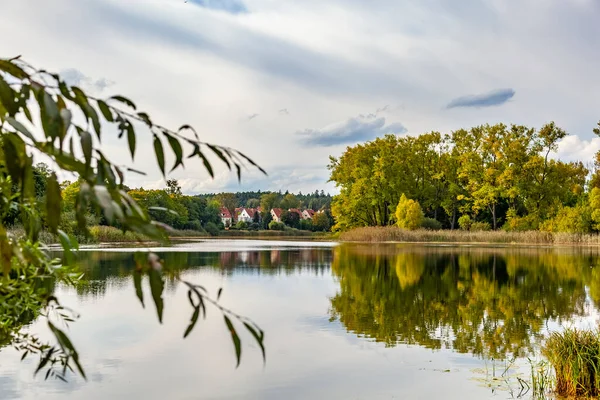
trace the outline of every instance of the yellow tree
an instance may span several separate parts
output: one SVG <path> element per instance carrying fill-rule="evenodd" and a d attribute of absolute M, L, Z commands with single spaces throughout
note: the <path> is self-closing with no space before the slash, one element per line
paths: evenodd
<path fill-rule="evenodd" d="M 416 201 L 408 198 L 403 194 L 402 194 L 396 210 L 397 225 L 401 228 L 410 230 L 414 230 L 420 227 L 423 221 L 424 216 L 420 204 Z"/>

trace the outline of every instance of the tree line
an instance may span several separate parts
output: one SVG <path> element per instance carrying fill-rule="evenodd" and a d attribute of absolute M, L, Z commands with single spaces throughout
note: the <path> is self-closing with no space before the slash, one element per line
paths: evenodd
<path fill-rule="evenodd" d="M 518 125 L 484 125 L 454 131 L 448 134 L 433 132 L 414 137 L 389 135 L 348 148 L 339 158 L 331 157 L 329 167 L 331 179 L 341 191 L 332 201 L 332 213 L 336 220 L 335 229 L 342 230 L 365 226 L 384 226 L 396 224 L 407 229 L 417 228 L 482 230 L 499 229 L 514 231 L 538 230 L 580 233 L 597 231 L 600 227 L 600 155 L 596 154 L 593 165 L 586 167 L 587 160 L 564 162 L 553 157 L 561 140 L 568 135 L 552 121 L 539 129 Z M 593 131 L 600 136 L 600 127 Z"/>

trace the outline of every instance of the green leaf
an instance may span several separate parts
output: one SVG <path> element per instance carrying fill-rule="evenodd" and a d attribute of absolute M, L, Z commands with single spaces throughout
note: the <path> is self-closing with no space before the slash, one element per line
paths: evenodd
<path fill-rule="evenodd" d="M 242 322 L 246 328 L 252 335 L 261 349 L 263 357 L 263 362 L 266 362 L 266 353 L 264 345 L 264 334 L 260 329 L 260 335 L 257 331 L 255 327 L 246 322 Z"/>
<path fill-rule="evenodd" d="M 199 316 L 200 310 L 200 306 L 196 306 L 192 315 L 190 323 L 185 332 L 183 337 L 186 338 L 191 332 L 195 326 L 197 322 Z"/>
<path fill-rule="evenodd" d="M 114 118 L 112 112 L 107 104 L 107 103 L 102 100 L 97 100 L 97 103 L 100 110 L 105 119 L 109 122 L 114 122 Z"/>
<path fill-rule="evenodd" d="M 40 108 L 40 115 L 42 123 L 42 126 L 46 136 L 52 139 L 56 139 L 57 137 L 61 137 L 62 131 L 62 120 L 59 109 L 57 104 L 49 93 L 42 89 L 41 89 L 38 101 Z"/>
<path fill-rule="evenodd" d="M 91 162 L 93 146 L 91 134 L 83 129 L 78 129 L 80 137 L 81 146 L 86 163 L 87 166 L 89 166 Z"/>
<path fill-rule="evenodd" d="M 219 300 L 223 290 L 223 288 L 219 288 L 218 292 L 217 293 L 217 301 Z"/>
<path fill-rule="evenodd" d="M 134 284 L 135 288 L 136 295 L 140 301 L 143 307 L 145 308 L 145 307 L 142 288 L 142 272 L 140 271 L 135 271 L 133 275 Z"/>
<path fill-rule="evenodd" d="M 198 144 L 194 144 L 194 152 L 187 158 L 191 158 L 195 156 L 199 156 L 202 160 L 205 168 L 211 177 L 212 178 L 214 178 L 214 172 L 212 166 L 205 155 L 204 155 L 200 149 L 200 147 Z"/>
<path fill-rule="evenodd" d="M 162 323 L 163 311 L 164 305 L 162 295 L 164 288 L 164 283 L 162 277 L 161 271 L 156 268 L 151 267 L 149 273 L 149 277 L 152 296 L 156 307 L 158 318 L 160 323 Z"/>
<path fill-rule="evenodd" d="M 165 163 L 164 152 L 162 143 L 157 135 L 155 133 L 154 138 L 154 148 L 157 161 L 160 169 L 163 175 L 164 177 L 165 175 Z"/>
<path fill-rule="evenodd" d="M 225 323 L 231 335 L 232 341 L 234 345 L 236 355 L 237 363 L 236 368 L 239 367 L 241 359 L 241 341 L 231 321 L 227 315 L 224 315 L 224 317 Z"/>
<path fill-rule="evenodd" d="M 136 110 L 136 106 L 135 105 L 132 101 L 125 97 L 120 95 L 117 95 L 110 98 L 110 99 L 118 101 L 123 103 Z"/>
<path fill-rule="evenodd" d="M 87 380 L 85 373 L 79 362 L 79 357 L 77 351 L 68 337 L 63 331 L 56 327 L 48 320 L 48 325 L 51 331 L 52 331 L 64 352 L 73 360 L 79 372 L 83 378 Z"/>
<path fill-rule="evenodd" d="M 6 111 L 10 116 L 14 116 L 17 112 L 19 107 L 17 102 L 15 99 L 15 92 L 8 84 L 3 78 L 4 77 L 0 76 L 0 103 Z"/>
<path fill-rule="evenodd" d="M 53 348 L 48 349 L 38 365 L 34 373 L 34 376 L 47 365 L 55 351 L 56 350 L 52 347 Z"/>
<path fill-rule="evenodd" d="M 31 132 L 22 124 L 18 121 L 12 117 L 7 117 L 6 120 L 11 126 L 26 136 L 34 142 L 35 142 L 35 138 Z"/>
<path fill-rule="evenodd" d="M 229 169 L 230 170 L 231 170 L 231 166 L 229 161 L 224 155 L 222 151 L 217 147 L 213 145 L 209 144 L 206 145 L 226 164 Z"/>
<path fill-rule="evenodd" d="M 1 70 L 19 79 L 28 79 L 29 75 L 21 68 L 15 64 L 8 60 L 0 59 L 0 70 Z"/>
<path fill-rule="evenodd" d="M 144 121 L 148 127 L 152 128 L 153 125 L 148 114 L 144 112 L 139 112 L 138 114 L 137 112 L 138 117 Z"/>
<path fill-rule="evenodd" d="M 132 159 L 133 161 L 135 153 L 136 147 L 136 135 L 132 124 L 128 122 L 127 127 L 127 133 L 129 149 L 131 154 Z"/>
<path fill-rule="evenodd" d="M 171 172 L 176 169 L 179 165 L 183 165 L 183 150 L 181 144 L 178 139 L 170 135 L 166 135 L 168 139 L 170 145 L 176 157 L 176 160 L 172 169 L 171 168 Z"/>
<path fill-rule="evenodd" d="M 53 172 L 47 180 L 46 203 L 46 222 L 51 232 L 56 233 L 56 231 L 60 222 L 60 218 L 62 206 L 61 205 L 62 201 L 60 185 L 59 185 L 56 174 Z"/>

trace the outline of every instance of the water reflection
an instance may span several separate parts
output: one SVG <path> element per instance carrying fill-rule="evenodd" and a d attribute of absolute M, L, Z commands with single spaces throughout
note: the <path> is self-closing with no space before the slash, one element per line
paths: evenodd
<path fill-rule="evenodd" d="M 550 320 L 559 322 L 586 314 L 587 286 L 592 301 L 597 305 L 600 300 L 600 260 L 597 252 L 589 250 L 523 249 L 491 249 L 424 247 L 393 245 L 381 246 L 345 245 L 334 249 L 332 269 L 339 280 L 340 290 L 331 300 L 331 319 L 340 321 L 350 332 L 393 346 L 399 343 L 417 344 L 432 349 L 451 348 L 460 353 L 471 353 L 481 357 L 499 359 L 524 356 L 534 350 L 541 340 L 543 328 Z"/>

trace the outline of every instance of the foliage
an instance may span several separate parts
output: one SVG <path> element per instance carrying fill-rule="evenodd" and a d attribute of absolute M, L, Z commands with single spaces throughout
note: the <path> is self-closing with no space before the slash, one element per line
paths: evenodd
<path fill-rule="evenodd" d="M 307 219 L 301 219 L 299 225 L 299 229 L 309 231 L 313 231 L 314 229 L 313 223 L 311 220 Z"/>
<path fill-rule="evenodd" d="M 236 229 L 238 229 L 243 230 L 248 228 L 248 223 L 244 221 L 238 221 L 236 225 Z"/>
<path fill-rule="evenodd" d="M 218 236 L 220 232 L 220 230 L 218 226 L 213 222 L 208 222 L 205 227 L 205 230 L 212 236 Z"/>
<path fill-rule="evenodd" d="M 564 207 L 565 206 L 559 208 L 556 216 L 543 222 L 540 227 L 541 230 L 552 232 L 583 233 L 589 232 L 592 224 L 592 220 L 590 208 L 586 206 Z"/>
<path fill-rule="evenodd" d="M 336 221 L 335 230 L 343 230 L 365 226 L 386 226 L 394 222 L 394 212 L 402 194 L 420 203 L 425 217 L 436 219 L 446 228 L 454 229 L 459 215 L 468 215 L 475 220 L 489 223 L 494 230 L 503 225 L 508 229 L 521 230 L 525 226 L 537 227 L 540 221 L 553 218 L 560 207 L 572 207 L 585 199 L 585 187 L 588 171 L 582 162 L 564 162 L 550 157 L 567 133 L 551 122 L 537 130 L 520 125 L 482 125 L 468 129 L 460 129 L 444 135 L 437 132 L 426 133 L 417 137 L 388 135 L 366 143 L 347 148 L 340 158 L 331 157 L 329 167 L 331 179 L 341 191 L 332 201 L 332 211 Z M 520 220 L 531 215 L 536 216 Z"/>
<path fill-rule="evenodd" d="M 329 232 L 334 223 L 333 222 L 333 218 L 328 210 L 327 211 L 319 212 L 315 213 L 312 219 L 312 223 L 315 231 Z"/>
<path fill-rule="evenodd" d="M 408 199 L 403 193 L 397 206 L 395 215 L 397 226 L 403 229 L 414 230 L 420 227 L 423 221 L 423 213 L 420 205 L 416 200 Z"/>
<path fill-rule="evenodd" d="M 458 224 L 461 230 L 470 230 L 473 222 L 471 219 L 471 217 L 469 215 L 465 214 L 466 215 L 462 215 L 458 220 Z"/>
<path fill-rule="evenodd" d="M 442 224 L 438 221 L 432 218 L 423 218 L 421 225 L 422 228 L 430 230 L 441 230 L 442 228 Z"/>
<path fill-rule="evenodd" d="M 106 99 L 95 98 L 77 87 L 68 85 L 59 75 L 37 70 L 17 57 L 9 60 L 0 59 L 0 198 L 0 268 L 2 276 L 0 314 L 0 335 L 3 344 L 13 343 L 25 356 L 34 355 L 40 357 L 36 373 L 46 370 L 45 376 L 64 380 L 67 372 L 76 370 L 85 378 L 78 352 L 66 334 L 59 326 L 73 321 L 73 316 L 61 306 L 52 289 L 54 284 L 76 285 L 79 277 L 73 253 L 79 247 L 75 238 L 60 228 L 64 225 L 63 203 L 81 232 L 89 236 L 87 216 L 93 211 L 107 225 L 119 226 L 123 231 L 166 242 L 169 226 L 151 219 L 153 210 L 168 215 L 169 211 L 153 209 L 149 203 L 146 210 L 137 203 L 124 184 L 125 173 L 140 172 L 111 161 L 100 145 L 106 126 L 114 126 L 130 153 L 132 162 L 137 153 L 138 128 L 143 127 L 151 134 L 156 163 L 165 179 L 168 172 L 184 166 L 184 151 L 189 151 L 188 158 L 201 160 L 208 175 L 215 176 L 205 153 L 213 153 L 240 177 L 242 167 L 248 164 L 261 168 L 245 155 L 233 149 L 202 142 L 191 125 L 184 125 L 175 131 L 154 123 L 148 114 L 139 110 L 131 100 L 119 95 Z M 212 305 L 223 314 L 239 362 L 241 355 L 241 344 L 234 322 L 242 324 L 264 352 L 264 335 L 255 323 L 222 307 L 215 299 L 208 297 L 204 287 L 179 279 L 186 286 L 193 312 L 185 337 L 191 332 L 199 318 L 206 316 L 206 305 Z M 154 254 L 136 253 L 135 291 L 143 306 L 144 302 L 142 286 L 149 285 L 159 321 L 162 322 L 163 310 L 164 272 L 170 269 Z M 39 317 L 45 318 L 56 343 L 52 345 L 20 331 L 22 326 Z M 52 259 L 40 241 L 43 228 L 59 238 L 63 253 L 63 260 Z M 34 174 L 32 154 L 42 154 L 50 161 L 54 171 L 41 168 Z M 64 194 L 57 177 L 57 172 L 76 176 L 76 187 L 67 187 Z M 6 231 L 7 222 L 13 223 L 16 214 L 25 231 L 18 236 Z M 40 182 L 35 176 L 45 181 L 45 196 L 40 199 Z M 169 202 L 162 194 L 154 193 L 158 201 Z M 173 165 L 168 167 L 165 160 L 173 160 Z"/>
<path fill-rule="evenodd" d="M 300 224 L 300 215 L 296 212 L 295 212 L 284 210 L 281 215 L 281 222 L 282 222 L 286 225 L 293 228 L 298 228 Z"/>
<path fill-rule="evenodd" d="M 285 229 L 285 224 L 280 222 L 272 221 L 271 221 L 268 226 L 269 230 L 280 231 L 286 230 Z"/>

